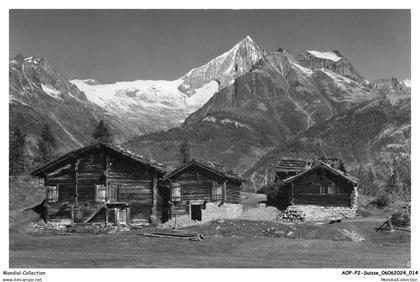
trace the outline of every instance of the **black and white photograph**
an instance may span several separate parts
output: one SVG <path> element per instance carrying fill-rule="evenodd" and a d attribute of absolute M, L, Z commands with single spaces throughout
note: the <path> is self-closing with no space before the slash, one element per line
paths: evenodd
<path fill-rule="evenodd" d="M 368 281 L 418 281 L 418 270 L 412 261 L 411 210 L 411 30 L 412 10 L 404 9 L 9 9 L 8 84 L 8 127 L 8 164 L 8 202 L 3 222 L 8 222 L 8 265 L 2 265 L 3 281 L 25 281 L 25 269 L 30 271 L 30 281 L 48 281 L 48 269 L 61 269 L 61 275 L 72 269 L 135 269 L 140 276 L 142 269 L 238 269 L 334 269 L 338 279 L 350 278 Z M 378 273 L 368 271 L 356 278 L 357 269 L 377 269 Z M 95 278 L 76 276 L 73 281 L 91 281 Z M 41 269 L 46 272 L 45 278 L 35 273 Z"/>

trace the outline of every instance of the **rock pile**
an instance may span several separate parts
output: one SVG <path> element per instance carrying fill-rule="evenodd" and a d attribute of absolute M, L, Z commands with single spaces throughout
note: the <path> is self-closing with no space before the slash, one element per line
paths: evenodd
<path fill-rule="evenodd" d="M 323 206 L 311 205 L 294 205 L 288 207 L 285 213 L 284 218 L 288 218 L 289 214 L 292 214 L 292 218 L 296 218 L 295 221 L 303 220 L 308 221 L 327 221 L 345 218 L 354 217 L 356 213 L 356 209 L 348 207 Z"/>
<path fill-rule="evenodd" d="M 305 219 L 305 214 L 299 207 L 295 206 L 289 206 L 286 210 L 283 215 L 283 219 L 294 222 L 303 222 Z"/>
<path fill-rule="evenodd" d="M 76 224 L 66 225 L 49 223 L 45 224 L 46 223 L 39 221 L 41 222 L 34 222 L 29 225 L 31 232 L 51 232 L 63 234 L 61 233 L 82 233 L 103 234 L 108 233 L 112 234 L 114 233 L 130 231 L 132 229 L 128 226 L 122 226 L 118 227 L 114 225 L 110 225 L 106 226 L 102 225 L 80 224 Z"/>
<path fill-rule="evenodd" d="M 43 222 L 35 222 L 30 224 L 30 228 L 35 232 L 43 232 L 47 231 L 60 232 L 66 232 L 67 230 L 67 226 L 58 224 L 54 224 L 50 223 L 46 224 Z"/>

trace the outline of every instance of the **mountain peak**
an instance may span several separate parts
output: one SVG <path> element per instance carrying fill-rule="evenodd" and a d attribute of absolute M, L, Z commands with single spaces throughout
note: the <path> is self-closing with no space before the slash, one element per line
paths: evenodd
<path fill-rule="evenodd" d="M 248 35 L 243 39 L 241 40 L 243 41 L 254 42 L 254 40 Z"/>
<path fill-rule="evenodd" d="M 257 44 L 248 34 L 247 36 L 238 42 L 232 49 L 227 52 L 229 52 L 235 49 L 236 49 L 241 46 L 257 46 L 259 48 L 257 45 Z"/>
<path fill-rule="evenodd" d="M 209 63 L 193 69 L 181 78 L 183 82 L 178 89 L 189 96 L 194 94 L 196 89 L 203 87 L 206 84 L 212 81 L 217 81 L 220 89 L 232 84 L 235 78 L 250 70 L 253 65 L 263 57 L 263 51 L 250 36 L 247 36 L 237 43 L 229 50 L 208 62 Z"/>
<path fill-rule="evenodd" d="M 296 58 L 300 65 L 313 70 L 316 70 L 324 68 L 329 69 L 336 73 L 359 82 L 365 81 L 363 77 L 359 72 L 351 63 L 348 59 L 341 54 L 338 50 L 326 51 L 307 50 L 306 52 L 300 55 Z"/>

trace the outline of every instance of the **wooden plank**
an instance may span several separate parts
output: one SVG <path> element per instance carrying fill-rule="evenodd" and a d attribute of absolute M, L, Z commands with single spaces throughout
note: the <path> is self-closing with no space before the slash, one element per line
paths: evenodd
<path fill-rule="evenodd" d="M 306 196 L 298 195 L 300 196 L 295 195 L 292 199 L 293 203 L 298 204 L 313 204 L 317 205 L 336 206 L 346 206 L 346 207 L 350 206 L 350 199 L 336 198 L 324 197 L 323 198 L 321 194 L 320 197 L 315 197 L 312 195 Z"/>
<path fill-rule="evenodd" d="M 75 166 L 75 186 L 74 201 L 76 207 L 78 204 L 78 170 L 79 160 L 77 160 Z"/>

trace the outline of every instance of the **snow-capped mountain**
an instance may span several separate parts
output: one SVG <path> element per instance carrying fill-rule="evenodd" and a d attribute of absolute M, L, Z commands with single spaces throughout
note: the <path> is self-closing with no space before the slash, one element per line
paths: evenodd
<path fill-rule="evenodd" d="M 195 68 L 177 80 L 171 81 L 155 80 L 142 80 L 109 84 L 101 84 L 94 79 L 74 80 L 70 81 L 63 75 L 46 59 L 32 56 L 25 58 L 20 54 L 9 61 L 9 91 L 10 127 L 18 124 L 23 126 L 28 134 L 28 140 L 34 141 L 44 123 L 49 124 L 60 143 L 60 149 L 65 151 L 82 145 L 88 142 L 95 123 L 99 120 L 103 119 L 109 124 L 114 134 L 116 142 L 120 143 L 134 136 L 168 129 L 181 124 L 187 116 L 202 106 L 222 87 L 226 86 L 236 77 L 249 70 L 254 63 L 262 57 L 262 50 L 247 36 L 228 51 L 212 60 L 205 65 Z"/>
<path fill-rule="evenodd" d="M 193 69 L 181 78 L 182 84 L 178 87 L 180 91 L 189 95 L 194 95 L 195 91 L 211 81 L 217 81 L 219 85 L 219 90 L 233 83 L 234 79 L 249 71 L 252 66 L 264 56 L 264 52 L 254 41 L 251 37 L 248 36 L 239 42 L 230 50 L 215 58 L 206 64 L 202 66 Z"/>
<path fill-rule="evenodd" d="M 325 52 L 311 50 L 302 55 L 296 56 L 281 47 L 278 51 L 265 55 L 245 73 L 235 79 L 234 83 L 225 87 L 213 95 L 207 103 L 188 117 L 183 125 L 165 132 L 136 137 L 123 145 L 134 151 L 151 156 L 160 162 L 173 162 L 179 159 L 179 144 L 186 139 L 190 142 L 192 155 L 195 159 L 210 160 L 223 164 L 248 178 L 258 187 L 265 184 L 264 179 L 271 179 L 273 163 L 264 161 L 266 157 L 270 160 L 275 160 L 287 154 L 293 157 L 320 157 L 325 156 L 342 158 L 349 164 L 359 161 L 363 171 L 375 153 L 392 146 L 404 145 L 403 156 L 409 149 L 409 139 L 406 129 L 400 139 L 387 138 L 390 133 L 378 143 L 375 138 L 388 129 L 397 130 L 400 124 L 407 126 L 409 118 L 410 91 L 406 91 L 405 83 L 394 78 L 370 82 L 365 80 L 347 58 L 337 51 Z M 302 141 L 302 146 L 294 148 L 294 141 Z M 371 155 L 363 156 L 363 149 L 370 150 Z M 393 158 L 380 161 L 389 165 Z M 284 143 L 289 145 L 286 149 L 279 149 Z M 385 173 L 378 172 L 378 177 L 385 177 Z"/>
<path fill-rule="evenodd" d="M 190 97 L 176 89 L 181 82 L 180 80 L 172 81 L 145 81 L 119 82 L 111 84 L 92 84 L 90 80 L 72 80 L 71 82 L 84 92 L 89 100 L 113 115 L 117 116 L 138 130 L 138 134 L 143 134 L 171 128 L 181 124 L 187 116 L 202 105 L 217 91 L 218 87 L 217 83 L 213 81 L 196 90 L 196 94 Z"/>
<path fill-rule="evenodd" d="M 72 80 L 71 82 L 84 92 L 88 100 L 132 124 L 144 123 L 142 127 L 145 133 L 171 128 L 182 123 L 186 117 L 204 104 L 219 90 L 233 83 L 234 79 L 248 71 L 263 55 L 262 50 L 250 37 L 246 37 L 229 50 L 202 66 L 193 69 L 179 79 L 173 81 L 157 80 L 142 80 L 127 82 L 118 82 L 111 84 L 100 84 L 96 81 L 91 79 L 85 80 Z"/>
<path fill-rule="evenodd" d="M 96 121 L 103 119 L 108 123 L 120 143 L 130 139 L 124 146 L 135 152 L 155 159 L 160 162 L 175 162 L 179 157 L 179 144 L 186 139 L 190 141 L 193 157 L 217 162 L 255 180 L 267 179 L 269 163 L 287 153 L 322 156 L 327 155 L 331 152 L 349 163 L 356 162 L 360 165 L 388 166 L 395 155 L 405 160 L 409 157 L 411 81 L 393 78 L 367 81 L 340 51 L 323 51 L 309 50 L 297 57 L 285 49 L 267 54 L 250 38 L 246 37 L 228 51 L 202 66 L 193 69 L 180 78 L 173 81 L 155 80 L 143 80 L 102 84 L 93 79 L 75 80 L 69 81 L 44 59 L 32 57 L 25 58 L 21 54 L 9 62 L 9 89 L 10 125 L 23 124 L 30 136 L 36 137 L 43 123 L 49 124 L 65 150 L 80 146 L 88 141 Z M 374 156 L 383 152 L 391 155 L 385 159 L 373 160 Z M 384 178 L 387 174 L 375 169 L 378 176 Z M 370 154 L 364 154 L 364 150 L 370 150 Z"/>
<path fill-rule="evenodd" d="M 45 59 L 33 57 L 25 58 L 20 54 L 9 61 L 9 124 L 11 128 L 17 125 L 21 127 L 27 135 L 30 150 L 45 123 L 49 125 L 58 142 L 58 150 L 63 152 L 73 148 L 77 148 L 88 142 L 97 121 L 103 119 L 109 124 L 117 142 L 121 142 L 135 135 L 136 131 L 126 125 L 121 119 L 112 115 L 87 99 L 84 93 L 72 84 Z"/>
<path fill-rule="evenodd" d="M 137 151 L 142 154 L 150 153 L 161 162 L 176 158 L 178 144 L 185 138 L 189 139 L 197 158 L 209 159 L 218 162 L 235 169 L 239 173 L 244 172 L 269 149 L 289 140 L 300 133 L 341 113 L 364 101 L 375 99 L 378 94 L 366 85 L 334 71 L 333 65 L 323 64 L 310 64 L 302 65 L 299 60 L 300 56 L 296 56 L 284 49 L 280 49 L 276 52 L 266 54 L 247 71 L 242 75 L 235 78 L 233 84 L 228 85 L 217 92 L 201 107 L 190 115 L 182 126 L 166 132 L 138 137 L 127 143 L 131 150 Z M 334 62 L 348 59 L 336 53 L 312 51 L 312 53 L 325 57 L 318 59 Z M 171 148 L 164 152 L 160 151 L 162 147 Z"/>
<path fill-rule="evenodd" d="M 251 71 L 236 79 L 234 84 L 226 87 L 217 93 L 202 107 L 185 120 L 187 124 L 197 122 L 213 113 L 222 112 L 234 113 L 240 120 L 249 119 L 252 123 L 259 119 L 264 119 L 263 125 L 272 129 L 266 132 L 278 133 L 272 137 L 278 140 L 286 140 L 293 135 L 335 115 L 361 102 L 375 97 L 370 88 L 348 77 L 334 71 L 325 64 L 307 64 L 303 66 L 299 60 L 301 56 L 296 57 L 286 50 L 282 50 L 265 56 Z M 328 60 L 333 62 L 347 60 L 337 52 L 327 52 L 309 51 L 320 57 L 320 60 Z"/>
<path fill-rule="evenodd" d="M 345 77 L 349 78 L 358 82 L 362 82 L 364 79 L 361 75 L 351 63 L 348 59 L 341 55 L 339 51 L 336 50 L 323 52 L 313 50 L 309 50 L 304 53 L 298 56 L 297 59 L 302 66 L 310 68 L 314 68 L 318 69 L 325 68 Z"/>

